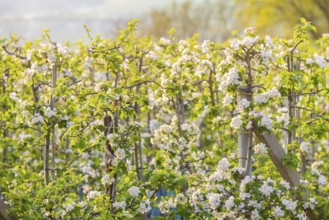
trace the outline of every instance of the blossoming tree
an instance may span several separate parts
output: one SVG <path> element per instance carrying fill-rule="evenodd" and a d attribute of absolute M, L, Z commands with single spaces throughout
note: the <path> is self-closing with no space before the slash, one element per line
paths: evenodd
<path fill-rule="evenodd" d="M 221 44 L 207 41 L 200 44 L 196 38 L 178 41 L 172 36 L 158 40 L 148 37 L 140 39 L 135 36 L 136 21 L 129 22 L 127 29 L 119 33 L 116 39 L 104 39 L 99 35 L 95 36 L 86 28 L 90 41 L 86 43 L 60 44 L 53 42 L 48 32 L 36 41 L 21 43 L 16 35 L 3 40 L 0 58 L 1 100 L 0 128 L 1 132 L 0 212 L 3 219 L 171 219 L 175 218 L 192 219 L 329 219 L 328 153 L 329 149 L 328 81 L 329 37 L 325 35 L 316 42 L 308 40 L 307 33 L 316 29 L 304 19 L 295 29 L 295 38 L 286 40 L 258 36 L 254 29 L 247 29 L 243 35 Z"/>

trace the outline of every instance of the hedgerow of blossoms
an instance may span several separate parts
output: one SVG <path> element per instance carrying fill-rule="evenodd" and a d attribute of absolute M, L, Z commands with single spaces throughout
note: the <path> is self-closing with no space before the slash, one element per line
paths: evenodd
<path fill-rule="evenodd" d="M 200 43 L 194 38 L 178 41 L 172 36 L 158 40 L 149 37 L 136 38 L 136 21 L 129 22 L 127 29 L 119 33 L 116 39 L 104 39 L 99 35 L 95 36 L 86 28 L 90 43 L 60 44 L 54 43 L 47 31 L 40 40 L 22 43 L 16 35 L 2 41 L 0 60 L 2 90 L 0 119 L 2 138 L 0 142 L 2 155 L 0 176 L 1 180 L 1 195 L 11 215 L 24 219 L 172 219 L 179 216 L 188 219 L 307 219 L 306 215 L 311 209 L 322 219 L 329 218 L 328 183 L 328 103 L 329 37 L 325 35 L 316 42 L 308 40 L 307 33 L 315 29 L 303 19 L 301 24 L 295 27 L 295 37 L 289 40 L 258 36 L 254 29 L 248 29 L 240 36 L 221 44 L 208 41 Z M 251 148 L 253 155 L 250 159 L 252 166 L 251 174 L 239 166 L 238 143 L 238 130 L 242 128 L 247 130 L 254 129 L 261 133 L 275 132 L 287 154 L 282 160 L 286 166 L 299 172 L 302 177 L 298 186 L 292 186 L 280 176 L 267 154 L 269 147 L 255 139 Z M 249 89 L 248 98 L 237 99 L 238 90 L 243 87 Z M 159 191 L 165 191 L 167 195 L 159 196 Z"/>

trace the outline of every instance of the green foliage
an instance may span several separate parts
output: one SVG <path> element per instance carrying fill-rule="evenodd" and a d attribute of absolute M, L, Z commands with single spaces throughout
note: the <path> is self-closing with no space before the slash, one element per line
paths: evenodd
<path fill-rule="evenodd" d="M 0 99 L 0 150 L 2 154 L 0 165 L 1 194 L 11 211 L 21 219 L 143 219 L 152 208 L 158 207 L 163 215 L 157 219 L 172 219 L 179 215 L 187 219 L 232 218 L 248 218 L 259 215 L 259 219 L 277 217 L 278 207 L 284 213 L 284 217 L 293 219 L 303 214 L 306 201 L 294 201 L 306 191 L 319 202 L 312 205 L 321 218 L 328 218 L 328 213 L 320 210 L 328 207 L 328 191 L 327 174 L 329 169 L 327 153 L 328 123 L 328 66 L 326 49 L 329 45 L 326 39 L 319 40 L 316 45 L 307 39 L 307 33 L 315 28 L 305 20 L 295 28 L 295 38 L 291 40 L 273 39 L 258 36 L 255 30 L 247 28 L 245 36 L 237 37 L 223 44 L 206 41 L 199 44 L 196 37 L 176 42 L 174 38 L 157 40 L 150 37 L 136 38 L 137 20 L 133 20 L 115 39 L 103 39 L 101 35 L 93 36 L 90 30 L 85 26 L 90 43 L 56 44 L 52 41 L 49 31 L 45 31 L 42 39 L 22 44 L 16 35 L 4 40 L 0 62 L 0 82 L 2 87 Z M 256 145 L 247 146 L 255 154 L 249 158 L 252 163 L 252 176 L 245 176 L 245 170 L 239 167 L 238 134 L 255 130 L 262 133 L 274 132 L 288 153 L 282 159 L 283 165 L 294 170 L 304 169 L 302 178 L 310 182 L 308 186 L 300 185 L 297 190 L 283 182 L 266 151 Z M 248 88 L 247 99 L 239 99 L 237 90 L 243 86 Z M 297 204 L 293 211 L 283 205 L 282 200 Z M 166 191 L 165 196 L 156 198 L 160 189 Z"/>

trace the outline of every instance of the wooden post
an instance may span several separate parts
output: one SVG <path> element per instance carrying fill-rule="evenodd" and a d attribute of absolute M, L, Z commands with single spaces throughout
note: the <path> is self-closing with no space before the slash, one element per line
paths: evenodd
<path fill-rule="evenodd" d="M 16 219 L 14 215 L 10 212 L 10 210 L 7 205 L 6 205 L 2 199 L 0 199 L 0 219 L 3 220 L 14 220 Z"/>
<path fill-rule="evenodd" d="M 113 169 L 112 165 L 111 164 L 111 160 L 113 159 L 114 155 L 114 151 L 109 141 L 107 139 L 105 147 L 105 155 L 104 159 L 105 169 L 106 173 L 110 173 Z M 105 133 L 104 131 L 105 136 L 107 136 L 114 133 L 113 125 L 113 121 L 111 117 L 112 116 L 105 116 L 104 119 Z M 106 195 L 107 193 L 110 197 L 112 196 L 113 188 L 113 184 L 106 186 Z"/>
<path fill-rule="evenodd" d="M 271 132 L 268 134 L 259 133 L 256 128 L 255 130 L 254 128 L 254 132 L 258 139 L 266 145 L 268 149 L 268 153 L 270 157 L 280 174 L 286 181 L 290 183 L 292 187 L 293 187 L 297 186 L 300 182 L 300 177 L 299 173 L 295 170 L 292 170 L 288 168 L 283 164 L 282 159 L 286 154 L 284 150 L 281 146 L 278 140 L 275 135 Z M 318 219 L 316 215 L 313 210 L 309 209 L 306 209 L 305 211 L 309 219 L 312 220 Z M 299 201 L 306 200 L 307 198 L 308 192 L 305 192 L 304 196 L 300 195 L 296 196 Z"/>
<path fill-rule="evenodd" d="M 252 130 L 250 129 L 246 129 L 242 127 L 239 128 L 238 140 L 238 144 L 239 162 L 240 167 L 246 169 L 246 175 L 250 175 L 251 173 L 251 157 L 253 152 L 252 149 Z M 239 87 L 237 98 L 238 96 L 238 105 L 241 105 L 241 100 L 245 99 L 250 102 L 252 98 L 252 91 L 249 87 L 243 86 Z"/>
<path fill-rule="evenodd" d="M 6 87 L 6 85 L 9 77 L 9 69 L 6 69 L 5 72 L 3 79 L 2 86 L 2 91 L 3 93 L 1 94 L 5 94 L 7 85 Z M 3 150 L 3 162 L 6 163 L 7 161 L 7 156 L 8 146 L 7 143 Z M 6 129 L 5 127 L 3 134 L 4 138 L 10 137 L 9 136 L 9 132 L 7 128 Z M 6 102 L 4 102 L 2 108 L 3 106 L 3 111 L 6 112 L 8 107 Z M 6 125 L 4 126 L 6 127 Z"/>
<path fill-rule="evenodd" d="M 51 150 L 52 154 L 52 179 L 55 180 L 56 171 L 55 166 L 55 122 L 52 122 L 52 141 L 51 146 L 52 146 Z M 57 68 L 56 64 L 53 65 L 52 78 L 52 89 L 54 90 L 56 86 L 57 74 Z M 50 107 L 52 111 L 54 110 L 55 100 L 55 99 L 53 96 L 54 91 L 52 91 L 50 103 Z"/>
<path fill-rule="evenodd" d="M 299 184 L 300 180 L 300 176 L 298 172 L 294 170 L 292 170 L 288 168 L 283 164 L 282 159 L 286 154 L 284 150 L 281 146 L 275 135 L 273 133 L 267 134 L 263 134 L 256 131 L 254 131 L 256 135 L 260 142 L 265 143 L 268 149 L 268 153 L 271 159 L 275 165 L 281 176 L 293 186 L 295 186 Z"/>

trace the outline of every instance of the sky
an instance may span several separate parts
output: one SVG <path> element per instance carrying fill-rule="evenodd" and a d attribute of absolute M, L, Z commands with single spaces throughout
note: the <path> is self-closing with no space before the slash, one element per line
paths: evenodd
<path fill-rule="evenodd" d="M 0 37 L 7 37 L 12 33 L 22 36 L 27 40 L 31 40 L 42 37 L 42 29 L 49 29 L 53 40 L 59 42 L 66 41 L 75 41 L 86 38 L 86 33 L 83 26 L 85 24 L 96 34 L 100 33 L 105 36 L 109 36 L 115 32 L 117 28 L 118 21 L 122 22 L 134 18 L 142 20 L 146 13 L 153 9 L 164 7 L 170 5 L 174 0 L 0 0 Z M 183 2 L 183 0 L 175 0 L 177 2 Z"/>

